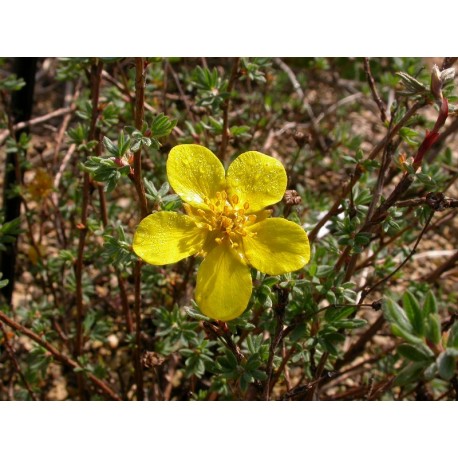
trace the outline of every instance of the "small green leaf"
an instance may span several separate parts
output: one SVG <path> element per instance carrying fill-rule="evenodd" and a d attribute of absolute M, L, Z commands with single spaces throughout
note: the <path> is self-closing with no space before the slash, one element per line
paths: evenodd
<path fill-rule="evenodd" d="M 423 316 L 418 302 L 414 295 L 410 291 L 406 291 L 402 298 L 404 309 L 416 335 L 420 336 L 424 336 L 424 325 Z"/>
<path fill-rule="evenodd" d="M 104 136 L 103 141 L 103 143 L 107 151 L 111 154 L 115 156 L 118 156 L 118 149 L 116 146 L 108 137 Z"/>
<path fill-rule="evenodd" d="M 333 322 L 333 326 L 338 329 L 354 329 L 362 327 L 366 325 L 367 321 L 363 319 L 354 319 L 350 320 L 342 320 Z"/>
<path fill-rule="evenodd" d="M 397 303 L 390 299 L 387 299 L 383 306 L 383 310 L 387 319 L 393 323 L 394 323 L 401 327 L 408 332 L 411 333 L 413 329 L 411 324 L 405 312 Z"/>
<path fill-rule="evenodd" d="M 426 317 L 430 314 L 433 313 L 437 313 L 438 311 L 437 300 L 432 290 L 429 290 L 426 295 L 425 298 L 423 309 L 423 316 Z"/>
<path fill-rule="evenodd" d="M 394 335 L 395 335 L 402 338 L 408 342 L 417 345 L 423 344 L 423 340 L 415 336 L 407 331 L 406 330 L 395 323 L 391 324 L 391 329 Z"/>
<path fill-rule="evenodd" d="M 458 321 L 454 323 L 449 332 L 447 343 L 447 347 L 452 348 L 458 348 Z"/>
<path fill-rule="evenodd" d="M 335 321 L 342 320 L 346 318 L 350 315 L 356 311 L 356 307 L 337 306 L 327 309 L 324 316 L 326 321 L 330 323 Z"/>
<path fill-rule="evenodd" d="M 446 352 L 442 352 L 438 357 L 436 361 L 438 368 L 439 375 L 446 380 L 450 380 L 454 377 L 455 369 L 456 365 L 455 358 Z"/>
<path fill-rule="evenodd" d="M 431 351 L 428 354 L 423 347 L 407 344 L 400 344 L 397 350 L 400 354 L 406 358 L 412 361 L 417 362 L 427 361 L 432 359 L 434 355 Z"/>
<path fill-rule="evenodd" d="M 393 384 L 402 386 L 417 380 L 420 374 L 425 368 L 425 362 L 412 362 L 401 370 L 396 377 Z"/>
<path fill-rule="evenodd" d="M 441 339 L 441 326 L 439 316 L 436 314 L 430 314 L 427 319 L 426 334 L 427 339 L 431 342 L 437 345 Z"/>

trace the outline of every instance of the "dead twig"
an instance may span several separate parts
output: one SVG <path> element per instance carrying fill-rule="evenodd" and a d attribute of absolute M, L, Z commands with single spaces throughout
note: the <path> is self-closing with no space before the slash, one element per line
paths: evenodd
<path fill-rule="evenodd" d="M 66 108 L 61 108 L 45 115 L 43 115 L 27 121 L 20 122 L 12 126 L 14 132 L 19 131 L 25 128 L 41 124 L 55 118 L 64 116 L 71 113 L 75 111 L 75 107 L 70 107 Z M 10 130 L 6 129 L 0 132 L 0 146 L 4 143 L 10 134 Z"/>
<path fill-rule="evenodd" d="M 372 96 L 379 109 L 380 113 L 380 118 L 384 124 L 387 120 L 386 107 L 384 103 L 381 99 L 378 93 L 373 76 L 371 72 L 369 58 L 365 57 L 363 61 L 364 63 L 364 68 Z"/>
<path fill-rule="evenodd" d="M 227 89 L 228 95 L 226 99 L 223 104 L 223 123 L 222 138 L 220 148 L 220 153 L 219 155 L 220 159 L 224 161 L 230 133 L 228 129 L 228 115 L 230 102 L 230 98 L 235 82 L 238 77 L 239 71 L 239 66 L 240 58 L 236 57 L 234 60 L 230 77 Z"/>
<path fill-rule="evenodd" d="M 113 400 L 121 400 L 121 398 L 116 394 L 114 390 L 103 381 L 90 372 L 84 371 L 84 368 L 78 363 L 62 353 L 49 343 L 41 338 L 31 330 L 25 327 L 8 317 L 7 315 L 0 311 L 0 320 L 11 328 L 25 335 L 44 348 L 58 361 L 67 366 L 73 369 L 80 369 L 86 376 L 90 380 L 108 397 Z"/>

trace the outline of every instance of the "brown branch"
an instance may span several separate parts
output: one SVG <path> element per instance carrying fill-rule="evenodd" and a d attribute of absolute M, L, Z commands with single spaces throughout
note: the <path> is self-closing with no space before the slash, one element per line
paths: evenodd
<path fill-rule="evenodd" d="M 360 300 L 362 301 L 373 291 L 381 285 L 386 282 L 398 272 L 402 269 L 405 264 L 410 260 L 415 253 L 419 243 L 426 231 L 432 218 L 434 215 L 434 211 L 432 211 L 425 225 L 419 235 L 411 251 L 395 270 L 393 271 L 368 289 L 366 288 L 363 289 Z"/>
<path fill-rule="evenodd" d="M 274 384 L 278 378 L 272 380 L 273 370 L 273 362 L 276 350 L 281 342 L 283 333 L 284 315 L 288 300 L 288 289 L 277 288 L 278 301 L 274 308 L 275 317 L 276 317 L 275 333 L 271 341 L 269 349 L 269 355 L 266 368 L 267 378 L 265 382 L 263 395 L 263 399 L 267 401 L 270 399 L 271 390 L 273 389 Z"/>
<path fill-rule="evenodd" d="M 311 242 L 315 240 L 319 231 L 327 222 L 330 218 L 336 215 L 343 199 L 349 194 L 354 186 L 359 180 L 362 174 L 361 164 L 357 164 L 350 180 L 341 191 L 331 208 L 316 225 L 312 231 L 308 235 Z M 369 160 L 373 160 L 383 149 L 387 142 L 391 141 L 398 132 L 417 111 L 425 105 L 425 101 L 418 101 L 410 108 L 396 126 L 394 126 L 392 130 L 388 132 L 384 138 L 372 149 L 367 158 Z"/>
<path fill-rule="evenodd" d="M 427 205 L 435 211 L 444 211 L 450 208 L 458 208 L 458 199 L 451 198 L 447 198 L 441 193 L 430 192 L 426 196 L 418 198 L 414 198 L 402 201 L 398 201 L 396 204 L 396 207 L 409 207 L 407 208 L 416 207 L 422 205 Z"/>
<path fill-rule="evenodd" d="M 174 70 L 167 58 L 165 66 L 165 72 L 169 71 L 170 72 L 172 76 L 179 93 L 181 101 L 184 103 L 187 113 L 187 114 L 191 119 L 195 123 L 195 119 L 194 114 L 191 109 L 188 98 L 184 92 L 178 76 Z"/>
<path fill-rule="evenodd" d="M 54 111 L 45 115 L 43 115 L 27 121 L 20 122 L 12 126 L 13 132 L 19 131 L 25 128 L 37 125 L 48 121 L 55 118 L 67 115 L 75 111 L 75 107 L 70 107 L 68 108 L 61 108 Z M 5 128 L 0 134 L 0 147 L 4 142 L 10 135 L 10 130 Z"/>
<path fill-rule="evenodd" d="M 136 70 L 136 77 L 135 86 L 136 90 L 135 99 L 135 126 L 137 130 L 142 131 L 143 126 L 144 112 L 145 84 L 145 58 L 135 58 Z M 134 181 L 139 201 L 141 213 L 141 218 L 145 218 L 149 214 L 147 200 L 142 179 L 142 171 L 141 162 L 142 148 L 140 147 L 134 154 Z"/>
<path fill-rule="evenodd" d="M 335 370 L 339 370 L 343 366 L 354 360 L 359 354 L 363 352 L 365 346 L 377 333 L 383 326 L 385 322 L 384 316 L 380 315 L 377 319 L 364 333 L 358 340 L 355 344 L 351 346 L 349 350 L 344 354 L 342 358 L 338 360 L 334 366 Z"/>
<path fill-rule="evenodd" d="M 70 122 L 74 111 L 77 108 L 76 103 L 80 93 L 81 80 L 79 80 L 76 85 L 76 88 L 73 95 L 71 96 L 68 108 L 70 108 L 72 111 L 66 114 L 63 119 L 57 137 L 55 145 L 53 161 L 54 166 L 57 164 L 58 156 L 68 128 Z M 66 99 L 67 102 L 67 96 Z"/>
<path fill-rule="evenodd" d="M 16 370 L 32 400 L 37 401 L 38 399 L 29 384 L 24 375 L 16 358 L 13 347 L 11 346 L 7 332 L 4 327 L 2 322 L 0 322 L 0 330 L 3 334 L 6 351 L 12 362 Z"/>
<path fill-rule="evenodd" d="M 380 113 L 380 117 L 383 123 L 387 122 L 386 108 L 385 104 L 384 104 L 379 95 L 376 88 L 375 81 L 371 72 L 369 58 L 365 57 L 363 63 L 364 61 L 364 68 L 368 82 L 372 95 L 373 99 L 377 105 L 379 109 Z"/>
<path fill-rule="evenodd" d="M 143 368 L 141 358 L 142 349 L 141 334 L 141 269 L 142 263 L 140 259 L 134 263 L 134 280 L 135 284 L 134 287 L 135 292 L 134 309 L 136 328 L 135 326 L 136 333 L 135 337 L 136 345 L 135 364 L 136 386 L 137 400 L 142 401 L 144 400 L 143 373 Z"/>
<path fill-rule="evenodd" d="M 231 93 L 233 89 L 235 82 L 238 77 L 239 73 L 239 66 L 240 58 L 236 57 L 234 60 L 230 77 L 227 89 L 228 95 L 223 105 L 223 125 L 222 138 L 220 148 L 220 152 L 219 156 L 221 160 L 225 160 L 226 151 L 229 139 L 230 133 L 228 129 L 228 117 Z"/>
<path fill-rule="evenodd" d="M 90 181 L 88 172 L 84 172 L 83 185 L 83 191 L 81 213 L 81 221 L 79 227 L 80 231 L 79 238 L 77 256 L 75 267 L 76 299 L 77 316 L 76 319 L 76 339 L 74 351 L 75 359 L 82 354 L 83 346 L 83 322 L 84 314 L 83 291 L 82 279 L 83 273 L 83 262 L 86 236 L 88 231 L 87 224 L 88 210 L 90 194 Z M 97 119 L 99 114 L 98 109 L 99 94 L 100 90 L 101 74 L 103 63 L 101 60 L 94 60 L 91 66 L 90 80 L 91 82 L 91 93 L 92 109 L 89 132 L 88 133 L 88 141 L 96 140 L 96 127 Z"/>
<path fill-rule="evenodd" d="M 134 265 L 134 285 L 135 290 L 134 299 L 134 308 L 136 327 L 136 342 L 135 363 L 136 386 L 137 400 L 141 401 L 144 400 L 143 373 L 143 369 L 141 359 L 142 346 L 141 337 L 141 272 L 142 260 L 137 260 Z M 141 131 L 143 127 L 144 111 L 145 85 L 145 59 L 140 57 L 135 59 L 136 73 L 135 87 L 136 91 L 135 96 L 135 126 L 137 130 Z M 142 179 L 141 158 L 142 148 L 140 147 L 134 154 L 134 181 L 138 196 L 141 214 L 141 218 L 145 218 L 148 214 L 148 207 Z"/>
<path fill-rule="evenodd" d="M 25 335 L 45 349 L 58 361 L 67 366 L 73 369 L 83 369 L 83 367 L 75 361 L 62 353 L 49 343 L 29 329 L 9 318 L 7 315 L 0 311 L 0 320 L 11 328 Z M 93 374 L 89 372 L 84 372 L 88 379 L 92 381 L 106 396 L 113 400 L 121 400 L 121 398 L 116 394 L 112 388 Z"/>
<path fill-rule="evenodd" d="M 445 57 L 441 65 L 441 71 L 442 71 L 449 68 L 453 66 L 456 61 L 458 61 L 458 57 Z"/>
<path fill-rule="evenodd" d="M 422 281 L 429 282 L 433 282 L 439 279 L 442 274 L 447 271 L 453 268 L 458 262 L 458 249 L 454 254 L 447 259 L 444 263 L 439 266 L 433 271 L 422 278 Z"/>
<path fill-rule="evenodd" d="M 313 131 L 315 134 L 319 144 L 321 150 L 323 151 L 327 150 L 325 141 L 323 137 L 320 133 L 319 127 L 319 123 L 318 119 L 315 115 L 312 108 L 309 103 L 305 99 L 305 94 L 296 76 L 292 70 L 284 61 L 279 58 L 274 58 L 275 63 L 286 73 L 292 84 L 294 89 L 299 97 L 302 103 L 305 110 L 306 110 L 311 122 Z M 321 120 L 326 115 L 322 115 Z"/>

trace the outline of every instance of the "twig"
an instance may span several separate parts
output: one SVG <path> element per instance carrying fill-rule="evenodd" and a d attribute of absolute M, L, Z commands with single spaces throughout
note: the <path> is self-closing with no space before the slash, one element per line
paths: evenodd
<path fill-rule="evenodd" d="M 15 132 L 23 129 L 29 127 L 37 125 L 58 117 L 64 116 L 75 111 L 75 108 L 70 107 L 68 108 L 61 108 L 45 115 L 37 117 L 28 121 L 19 122 L 13 126 L 13 131 Z M 8 137 L 10 135 L 10 131 L 7 128 L 0 133 L 0 147 Z"/>
<path fill-rule="evenodd" d="M 136 68 L 136 76 L 135 85 L 136 89 L 135 106 L 135 126 L 137 130 L 141 131 L 143 126 L 144 113 L 145 81 L 145 62 L 144 58 L 135 58 Z M 139 201 L 142 219 L 148 215 L 148 206 L 143 183 L 142 178 L 141 156 L 142 152 L 142 148 L 139 148 L 134 154 L 134 181 Z"/>
<path fill-rule="evenodd" d="M 72 144 L 67 151 L 62 161 L 58 171 L 54 179 L 53 185 L 56 190 L 57 191 L 60 185 L 60 182 L 62 178 L 63 174 L 63 173 L 69 162 L 71 157 L 75 151 L 76 149 L 76 144 Z M 54 192 L 52 197 L 55 204 L 57 205 L 58 201 L 58 199 L 57 192 Z"/>
<path fill-rule="evenodd" d="M 221 143 L 220 148 L 220 152 L 219 156 L 221 160 L 225 160 L 226 151 L 228 143 L 230 133 L 228 129 L 228 115 L 230 102 L 230 98 L 236 79 L 238 78 L 239 70 L 238 71 L 240 59 L 241 58 L 237 57 L 234 60 L 230 77 L 227 89 L 228 95 L 226 99 L 223 104 L 223 126 Z"/>
<path fill-rule="evenodd" d="M 354 186 L 359 180 L 362 174 L 362 169 L 359 163 L 357 164 L 350 180 L 341 191 L 331 208 L 321 219 L 314 228 L 308 235 L 311 242 L 315 240 L 319 231 L 327 222 L 332 217 L 337 213 L 342 201 L 351 191 Z M 369 160 L 373 160 L 380 152 L 384 147 L 399 131 L 418 110 L 425 105 L 425 101 L 418 101 L 410 108 L 396 126 L 390 131 L 386 135 L 370 152 L 367 158 Z"/>
<path fill-rule="evenodd" d="M 11 360 L 16 370 L 32 400 L 37 401 L 38 399 L 30 386 L 23 373 L 17 360 L 13 349 L 9 341 L 8 333 L 6 332 L 2 322 L 0 322 L 0 330 L 3 334 L 4 338 L 4 342 L 7 353 Z"/>
<path fill-rule="evenodd" d="M 55 359 L 63 364 L 72 368 L 73 369 L 84 369 L 81 365 L 67 356 L 60 352 L 56 348 L 29 329 L 9 318 L 7 315 L 0 311 L 0 320 L 13 329 L 25 335 L 50 352 Z M 83 370 L 87 377 L 106 395 L 113 400 L 121 400 L 121 398 L 116 394 L 112 388 L 93 374 Z"/>
<path fill-rule="evenodd" d="M 83 186 L 83 197 L 82 201 L 80 230 L 77 257 L 75 268 L 76 298 L 77 315 L 76 324 L 76 339 L 74 351 L 75 357 L 81 356 L 83 348 L 83 318 L 84 314 L 83 291 L 82 279 L 83 271 L 83 261 L 86 235 L 88 230 L 87 225 L 87 221 L 90 189 L 89 174 L 84 171 Z M 96 124 L 98 116 L 98 106 L 102 66 L 103 68 L 103 61 L 99 60 L 92 63 L 90 76 L 91 82 L 91 89 L 92 111 L 88 136 L 88 142 L 96 139 Z"/>
<path fill-rule="evenodd" d="M 143 375 L 143 371 L 141 359 L 141 273 L 142 260 L 137 260 L 134 265 L 134 284 L 135 291 L 134 308 L 136 327 L 136 353 L 135 357 L 136 361 L 136 386 L 137 400 L 144 401 Z M 135 96 L 135 127 L 141 131 L 143 126 L 144 111 L 145 83 L 145 59 L 140 57 L 135 59 L 136 73 L 135 87 L 136 91 Z M 134 153 L 134 181 L 138 196 L 141 214 L 141 218 L 145 218 L 148 214 L 148 206 L 142 179 L 141 160 L 142 147 Z"/>
<path fill-rule="evenodd" d="M 349 350 L 344 354 L 342 358 L 338 360 L 334 366 L 335 370 L 339 370 L 343 366 L 352 361 L 363 351 L 365 346 L 376 334 L 383 326 L 385 320 L 383 315 L 380 315 L 377 319 L 364 333 L 358 340 L 355 344 L 351 346 Z"/>
<path fill-rule="evenodd" d="M 442 71 L 449 68 L 453 66 L 456 61 L 458 61 L 458 57 L 445 57 L 442 63 L 441 67 L 441 71 Z"/>
<path fill-rule="evenodd" d="M 447 198 L 441 193 L 428 193 L 425 197 L 415 198 L 397 202 L 395 207 L 416 207 L 422 205 L 427 205 L 435 211 L 444 211 L 450 208 L 458 208 L 458 199 L 451 198 Z"/>
<path fill-rule="evenodd" d="M 135 328 L 136 354 L 134 355 L 136 360 L 135 364 L 136 386 L 137 400 L 142 401 L 144 400 L 143 372 L 143 368 L 141 358 L 142 349 L 141 334 L 141 270 L 142 262 L 139 260 L 134 263 L 134 289 L 135 293 L 134 306 L 134 310 L 136 326 Z"/>
<path fill-rule="evenodd" d="M 380 113 L 380 117 L 383 123 L 387 122 L 386 108 L 378 93 L 376 88 L 375 81 L 371 72 L 369 58 L 365 57 L 364 60 L 364 68 L 368 82 L 373 98 L 379 109 Z"/>
<path fill-rule="evenodd" d="M 240 349 L 240 346 L 236 344 L 233 340 L 228 327 L 225 322 L 217 322 L 217 325 L 209 322 L 202 322 L 202 326 L 205 332 L 210 338 L 215 339 L 219 339 L 234 355 L 238 363 L 240 363 L 246 359 Z"/>
<path fill-rule="evenodd" d="M 316 123 L 319 124 L 323 119 L 331 114 L 336 111 L 340 107 L 353 102 L 359 99 L 364 95 L 360 92 L 356 92 L 358 93 L 351 94 L 339 100 L 334 104 L 330 106 L 327 110 L 319 114 L 316 118 Z"/>
<path fill-rule="evenodd" d="M 429 282 L 433 282 L 440 278 L 441 275 L 455 266 L 458 262 L 458 250 L 451 256 L 442 264 L 433 271 L 427 275 L 422 278 L 422 281 Z"/>
<path fill-rule="evenodd" d="M 305 96 L 304 92 L 293 71 L 282 59 L 278 58 L 274 58 L 274 62 L 286 73 L 292 84 L 294 89 L 298 95 L 306 111 L 310 118 L 312 125 L 313 130 L 317 138 L 319 144 L 322 151 L 326 151 L 326 144 L 322 136 L 321 136 L 318 124 L 317 119 L 310 104 L 305 100 Z"/>
<path fill-rule="evenodd" d="M 169 61 L 167 59 L 165 69 L 169 71 L 170 71 L 180 95 L 180 97 L 185 106 L 188 116 L 193 120 L 191 121 L 195 122 L 195 119 L 194 114 L 191 109 L 188 99 L 185 94 L 182 87 L 179 79 L 177 75 Z"/>
<path fill-rule="evenodd" d="M 57 162 L 58 156 L 66 133 L 70 122 L 72 117 L 73 111 L 65 115 L 60 128 L 58 134 L 55 145 L 54 154 L 53 164 L 55 165 Z M 75 91 L 73 95 L 70 99 L 69 106 L 65 108 L 71 108 L 72 110 L 76 110 L 76 102 L 80 93 L 80 89 L 81 81 L 80 79 L 77 83 Z"/>
<path fill-rule="evenodd" d="M 425 233 L 433 216 L 434 216 L 434 211 L 432 211 L 425 225 L 419 235 L 412 249 L 405 259 L 399 265 L 396 269 L 376 283 L 368 289 L 364 288 L 361 295 L 361 302 L 373 291 L 382 284 L 386 282 L 398 272 L 412 257 L 415 253 L 417 247 L 421 239 Z"/>
<path fill-rule="evenodd" d="M 269 355 L 266 368 L 267 378 L 265 382 L 263 397 L 267 402 L 270 398 L 270 394 L 273 387 L 272 378 L 273 372 L 273 362 L 276 350 L 282 339 L 284 321 L 283 320 L 285 311 L 288 301 L 288 289 L 277 288 L 278 302 L 274 308 L 274 312 L 276 317 L 275 334 L 271 341 L 269 351 Z M 277 378 L 276 377 L 273 381 L 276 382 Z"/>

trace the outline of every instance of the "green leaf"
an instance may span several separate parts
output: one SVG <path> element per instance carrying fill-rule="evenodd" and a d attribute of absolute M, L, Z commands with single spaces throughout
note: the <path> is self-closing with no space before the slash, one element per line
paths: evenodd
<path fill-rule="evenodd" d="M 425 362 L 412 362 L 401 370 L 396 377 L 393 384 L 402 386 L 417 380 L 421 373 L 425 367 Z"/>
<path fill-rule="evenodd" d="M 118 156 L 118 149 L 116 146 L 108 137 L 104 136 L 103 139 L 103 144 L 108 152 L 111 154 L 115 156 Z"/>
<path fill-rule="evenodd" d="M 363 319 L 354 319 L 350 320 L 342 320 L 333 322 L 333 326 L 338 329 L 354 329 L 362 327 L 366 325 L 367 321 Z"/>
<path fill-rule="evenodd" d="M 410 291 L 406 291 L 402 298 L 404 309 L 416 335 L 420 336 L 424 336 L 424 322 L 422 313 L 418 302 L 414 295 Z"/>
<path fill-rule="evenodd" d="M 406 330 L 395 323 L 391 324 L 391 329 L 394 335 L 395 335 L 402 338 L 408 342 L 416 345 L 420 345 L 423 344 L 423 340 L 415 336 L 407 331 Z"/>
<path fill-rule="evenodd" d="M 317 278 L 325 277 L 334 271 L 334 266 L 326 265 L 319 265 L 317 268 L 315 275 Z"/>
<path fill-rule="evenodd" d="M 433 362 L 426 368 L 424 372 L 424 376 L 427 381 L 429 381 L 436 377 L 438 369 L 437 367 L 437 363 L 435 362 Z"/>
<path fill-rule="evenodd" d="M 458 348 L 458 321 L 454 323 L 449 332 L 447 343 L 447 347 L 452 348 Z"/>
<path fill-rule="evenodd" d="M 330 323 L 335 321 L 342 320 L 346 318 L 350 315 L 356 311 L 356 307 L 351 307 L 353 306 L 348 307 L 344 306 L 336 306 L 331 308 L 327 309 L 324 316 L 326 321 Z"/>
<path fill-rule="evenodd" d="M 432 359 L 435 355 L 430 351 L 429 353 L 425 352 L 424 348 L 408 344 L 400 344 L 397 350 L 400 354 L 406 358 L 412 361 L 417 362 L 428 361 Z"/>
<path fill-rule="evenodd" d="M 413 329 L 411 324 L 405 312 L 397 303 L 390 299 L 387 299 L 385 303 L 384 303 L 382 307 L 386 317 L 389 321 L 396 324 L 405 330 L 409 333 L 411 333 Z"/>
<path fill-rule="evenodd" d="M 171 121 L 168 117 L 163 114 L 165 113 L 161 113 L 156 116 L 151 125 L 151 132 L 153 137 L 158 138 L 165 137 L 170 135 L 177 123 L 176 119 Z"/>
<path fill-rule="evenodd" d="M 425 298 L 423 309 L 423 316 L 426 317 L 430 314 L 433 313 L 437 313 L 438 311 L 437 300 L 432 290 L 429 290 L 426 295 Z"/>
<path fill-rule="evenodd" d="M 455 358 L 446 352 L 442 352 L 438 357 L 436 361 L 438 368 L 439 375 L 446 380 L 450 380 L 454 377 L 455 369 L 456 365 Z"/>
<path fill-rule="evenodd" d="M 441 339 L 441 326 L 439 316 L 436 314 L 430 314 L 427 319 L 426 334 L 427 339 L 431 342 L 437 345 Z"/>

